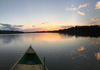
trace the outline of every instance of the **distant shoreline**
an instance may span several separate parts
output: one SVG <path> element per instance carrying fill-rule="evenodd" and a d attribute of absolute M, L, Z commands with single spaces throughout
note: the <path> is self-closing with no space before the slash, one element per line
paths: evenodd
<path fill-rule="evenodd" d="M 25 32 L 19 31 L 12 31 L 4 30 L 0 30 L 0 34 L 14 34 L 23 33 Z"/>
<path fill-rule="evenodd" d="M 59 30 L 53 31 L 43 31 L 29 32 L 15 31 L 10 31 L 3 30 L 1 31 L 0 29 L 0 34 L 15 34 L 28 33 L 56 33 L 65 34 L 79 36 L 85 36 L 96 37 L 100 37 L 100 26 L 98 25 L 92 25 L 90 26 L 77 26 L 66 29 Z"/>
<path fill-rule="evenodd" d="M 40 31 L 36 32 L 30 32 L 33 33 L 56 33 L 65 34 L 78 36 L 82 36 L 87 37 L 87 36 L 92 37 L 100 37 L 100 26 L 98 25 L 92 25 L 90 26 L 77 26 L 66 29 L 59 30 L 53 31 L 42 31 L 38 32 Z"/>

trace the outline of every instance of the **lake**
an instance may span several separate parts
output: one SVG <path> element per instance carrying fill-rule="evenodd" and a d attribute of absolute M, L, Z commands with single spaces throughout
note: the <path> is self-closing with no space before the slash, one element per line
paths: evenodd
<path fill-rule="evenodd" d="M 10 69 L 14 64 L 28 48 L 31 45 L 33 48 L 35 50 L 42 60 L 43 60 L 44 56 L 46 59 L 46 65 L 48 69 L 49 70 L 100 70 L 100 37 L 84 37 L 78 36 L 80 37 L 68 35 L 67 34 L 51 33 L 24 33 L 22 34 L 0 34 L 0 66 L 0 70 L 10 70 Z"/>

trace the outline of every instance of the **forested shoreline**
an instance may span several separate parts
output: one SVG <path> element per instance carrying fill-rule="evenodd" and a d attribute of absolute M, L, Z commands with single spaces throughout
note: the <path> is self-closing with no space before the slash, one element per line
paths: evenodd
<path fill-rule="evenodd" d="M 23 33 L 25 32 L 19 31 L 14 31 L 4 30 L 0 30 L 0 34 L 12 34 L 19 33 Z"/>

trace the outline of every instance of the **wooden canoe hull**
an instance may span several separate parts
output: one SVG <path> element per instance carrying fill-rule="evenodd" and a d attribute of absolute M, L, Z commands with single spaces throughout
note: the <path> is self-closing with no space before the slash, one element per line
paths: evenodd
<path fill-rule="evenodd" d="M 20 58 L 14 65 L 11 69 L 12 70 L 44 70 L 44 64 L 40 58 L 31 46 L 28 48 L 28 49 Z M 45 70 L 48 70 L 46 66 L 45 65 Z"/>

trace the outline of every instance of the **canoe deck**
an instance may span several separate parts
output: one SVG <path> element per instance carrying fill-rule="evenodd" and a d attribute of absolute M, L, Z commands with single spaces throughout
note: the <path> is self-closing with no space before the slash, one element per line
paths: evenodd
<path fill-rule="evenodd" d="M 43 65 L 42 64 L 34 65 L 29 65 L 21 64 L 17 64 L 15 68 L 12 70 L 44 70 Z"/>

